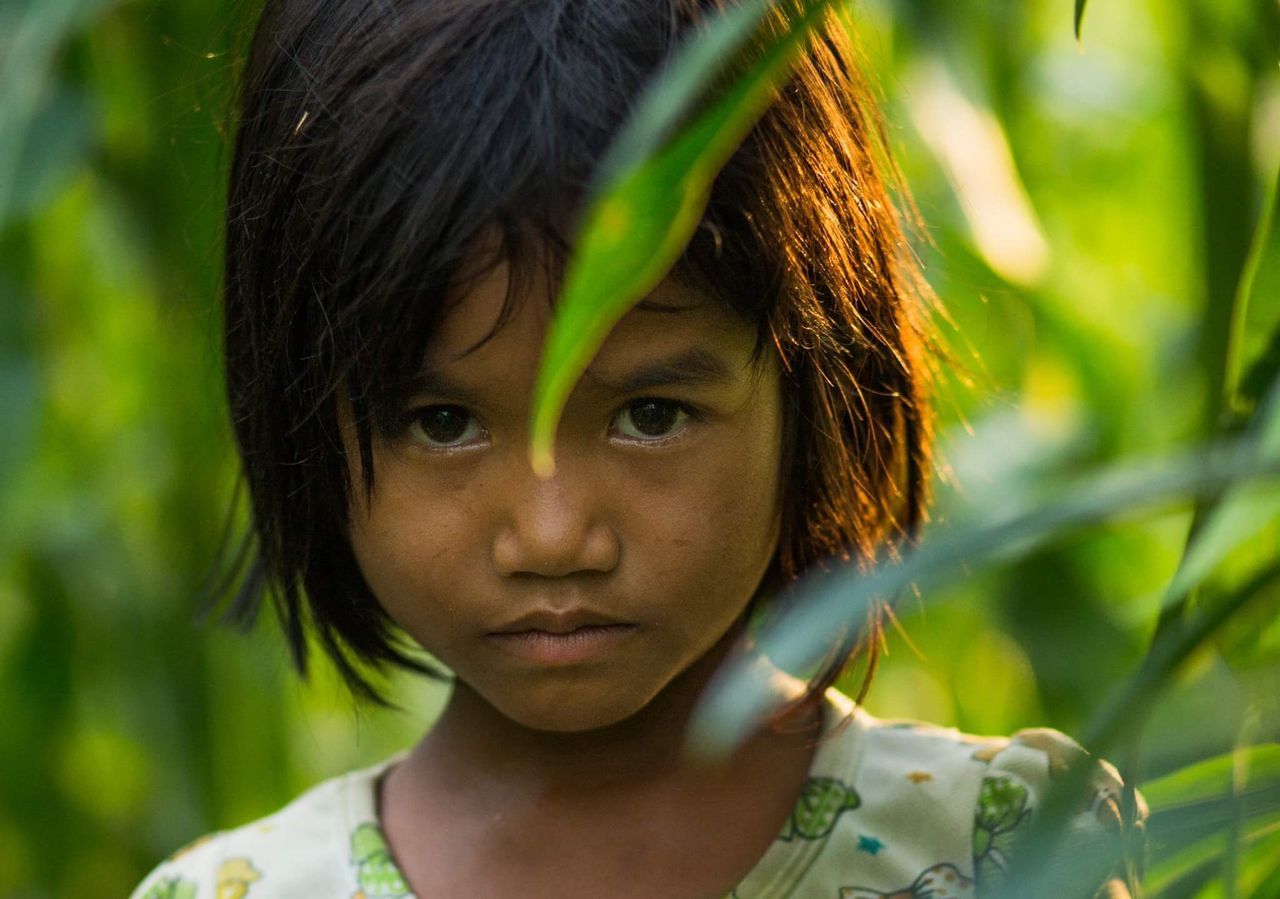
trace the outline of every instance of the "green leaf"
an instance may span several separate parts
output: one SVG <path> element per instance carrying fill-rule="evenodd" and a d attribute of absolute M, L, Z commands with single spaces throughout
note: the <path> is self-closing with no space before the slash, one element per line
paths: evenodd
<path fill-rule="evenodd" d="M 50 101 L 50 85 L 57 54 L 63 42 L 117 0 L 43 0 L 8 10 L 0 21 L 0 84 L 4 85 L 4 102 L 0 104 L 0 226 L 9 219 L 20 202 L 31 203 L 30 184 L 44 180 L 41 170 L 45 165 L 61 163 L 72 152 L 81 124 L 76 121 L 82 114 L 57 97 Z M 62 142 L 71 137 L 71 146 L 62 146 Z"/>
<path fill-rule="evenodd" d="M 1087 2 L 1087 0 L 1075 0 L 1074 19 L 1073 26 L 1076 39 L 1080 40 L 1082 36 L 1082 24 Z"/>
<path fill-rule="evenodd" d="M 1163 463 L 1151 463 L 1107 470 L 1064 492 L 1057 501 L 1023 511 L 988 510 L 973 521 L 932 531 L 920 545 L 903 553 L 900 561 L 886 561 L 867 571 L 849 563 L 803 579 L 780 605 L 789 611 L 761 629 L 757 643 L 770 664 L 788 672 L 804 671 L 819 662 L 831 648 L 833 636 L 862 621 L 872 604 L 895 596 L 910 586 L 922 590 L 1027 552 L 1066 530 L 1171 501 L 1176 498 L 1220 489 L 1234 479 L 1280 473 L 1280 461 L 1258 459 L 1251 441 Z M 757 658 L 745 657 L 728 664 L 711 684 L 695 715 L 688 740 L 692 751 L 713 756 L 728 751 L 783 699 L 773 688 L 775 674 Z"/>
<path fill-rule="evenodd" d="M 1234 344 L 1238 349 L 1243 346 L 1250 312 L 1255 308 L 1275 310 L 1274 290 L 1276 277 L 1280 270 L 1280 229 L 1276 228 L 1277 208 L 1280 203 L 1280 171 L 1271 182 L 1242 273 L 1236 300 L 1238 310 L 1233 325 L 1237 332 Z M 1280 379 L 1280 320 L 1272 325 L 1269 337 L 1264 343 L 1265 348 L 1252 361 L 1237 386 L 1238 402 L 1248 408 L 1259 402 L 1270 387 Z M 1239 365 L 1233 359 L 1233 368 Z"/>
<path fill-rule="evenodd" d="M 1226 831 L 1220 830 L 1167 857 L 1157 860 L 1148 871 L 1143 883 L 1151 896 L 1157 896 L 1197 872 L 1220 861 L 1227 849 L 1228 837 Z M 1242 843 L 1246 849 L 1243 870 L 1247 879 L 1264 878 L 1269 872 L 1266 868 L 1275 864 L 1277 850 L 1280 846 L 1280 814 L 1271 814 L 1248 822 L 1242 836 Z"/>
<path fill-rule="evenodd" d="M 1254 787 L 1280 784 L 1280 743 L 1245 747 L 1239 752 L 1228 753 L 1197 763 L 1143 784 L 1141 790 L 1153 812 L 1168 808 L 1219 798 L 1232 791 L 1236 767 L 1243 763 L 1245 770 L 1244 785 Z"/>
<path fill-rule="evenodd" d="M 1205 511 L 1189 542 L 1164 599 L 1166 608 L 1178 602 L 1236 547 L 1254 536 L 1280 515 L 1280 487 L 1235 487 L 1224 492 L 1219 500 Z M 1280 378 L 1276 378 L 1267 396 L 1261 400 L 1249 424 L 1248 437 L 1256 443 L 1260 458 L 1280 459 Z"/>
<path fill-rule="evenodd" d="M 705 208 L 714 178 L 767 106 L 811 29 L 821 21 L 831 0 L 815 0 L 799 15 L 788 15 L 786 25 L 718 98 L 673 139 L 665 139 L 690 110 L 704 85 L 725 68 L 725 57 L 748 54 L 770 3 L 746 3 L 721 16 L 676 56 L 663 80 L 645 96 L 600 166 L 605 182 L 591 202 L 548 336 L 534 392 L 529 452 L 535 470 L 546 476 L 553 470 L 555 430 L 569 393 L 617 321 L 665 276 L 690 239 Z"/>
<path fill-rule="evenodd" d="M 1248 854 L 1242 869 L 1242 881 L 1253 889 L 1247 895 L 1249 899 L 1273 899 L 1280 894 L 1280 832 L 1277 832 L 1253 848 Z"/>
<path fill-rule="evenodd" d="M 0 227 L 9 220 L 29 213 L 47 204 L 69 177 L 81 167 L 90 149 L 93 130 L 89 106 L 80 92 L 65 84 L 59 84 L 31 119 L 24 134 L 13 137 L 23 141 L 17 152 L 17 172 L 21 174 L 12 184 L 8 197 L 8 206 L 0 215 Z"/>

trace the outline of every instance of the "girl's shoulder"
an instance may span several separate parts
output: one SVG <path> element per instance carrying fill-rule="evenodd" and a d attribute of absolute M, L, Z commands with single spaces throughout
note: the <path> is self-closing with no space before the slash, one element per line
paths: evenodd
<path fill-rule="evenodd" d="M 996 892 L 1017 853 L 1019 843 L 1055 783 L 1076 784 L 1070 825 L 1071 853 L 1101 841 L 1115 846 L 1124 828 L 1120 812 L 1123 787 L 1113 767 L 1088 755 L 1073 739 L 1053 729 L 1031 729 L 1000 737 L 979 736 L 916 721 L 877 719 L 834 690 L 826 696 L 826 725 L 804 791 L 781 838 L 737 894 L 742 899 L 778 895 L 830 895 L 853 899 L 887 896 L 981 897 Z"/>
<path fill-rule="evenodd" d="M 376 819 L 375 794 L 377 778 L 397 759 L 392 758 L 371 767 L 348 773 L 316 785 L 273 814 L 239 827 L 207 835 L 173 854 L 149 874 L 135 890 L 130 899 L 220 899 L 249 896 L 255 899 L 296 899 L 333 895 L 353 895 L 371 880 L 378 880 L 379 892 L 366 894 L 384 896 L 409 895 L 406 885 L 386 882 L 390 855 Z"/>

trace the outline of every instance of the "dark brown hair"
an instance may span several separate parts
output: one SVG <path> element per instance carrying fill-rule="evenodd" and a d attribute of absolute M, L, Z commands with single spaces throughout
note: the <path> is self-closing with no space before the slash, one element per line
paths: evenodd
<path fill-rule="evenodd" d="M 428 671 L 412 654 L 367 587 L 344 535 L 352 486 L 337 423 L 337 396 L 350 398 L 365 478 L 373 485 L 372 441 L 379 424 L 399 412 L 398 388 L 416 371 L 468 247 L 493 228 L 501 235 L 499 254 L 513 263 L 572 246 L 571 224 L 606 147 L 641 91 L 683 39 L 723 4 L 712 0 L 268 0 L 250 47 L 242 79 L 226 221 L 225 343 L 228 396 L 252 512 L 247 574 L 228 611 L 234 620 L 251 623 L 264 601 L 274 604 L 299 670 L 305 672 L 310 629 L 356 694 L 379 698 L 365 675 L 388 664 Z M 811 43 L 784 88 L 718 177 L 701 226 L 672 275 L 708 290 L 757 327 L 760 348 L 778 354 L 784 375 L 786 443 L 781 543 L 765 583 L 768 595 L 833 556 L 863 560 L 914 535 L 923 519 L 928 481 L 929 436 L 920 293 L 882 172 L 888 167 L 878 115 L 844 30 L 833 17 Z M 856 647 L 843 641 L 817 682 L 833 681 Z M 861 634 L 873 659 L 877 619 Z"/>

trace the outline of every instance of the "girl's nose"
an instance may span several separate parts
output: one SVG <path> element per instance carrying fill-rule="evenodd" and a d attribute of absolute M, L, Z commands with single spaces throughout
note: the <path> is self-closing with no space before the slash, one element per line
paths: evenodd
<path fill-rule="evenodd" d="M 618 564 L 621 547 L 615 530 L 597 514 L 598 485 L 561 467 L 552 478 L 538 478 L 528 469 L 521 478 L 506 482 L 509 494 L 499 500 L 509 509 L 494 538 L 493 553 L 495 567 L 502 576 L 524 574 L 558 577 L 584 572 L 609 572 Z"/>

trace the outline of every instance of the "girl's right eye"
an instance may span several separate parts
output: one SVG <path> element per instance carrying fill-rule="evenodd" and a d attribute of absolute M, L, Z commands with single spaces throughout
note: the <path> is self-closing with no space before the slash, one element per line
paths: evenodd
<path fill-rule="evenodd" d="M 485 431 L 473 415 L 463 407 L 452 405 L 435 405 L 423 407 L 412 412 L 408 428 L 409 435 L 416 442 L 430 449 L 437 450 L 459 449 L 477 442 L 485 437 Z"/>

